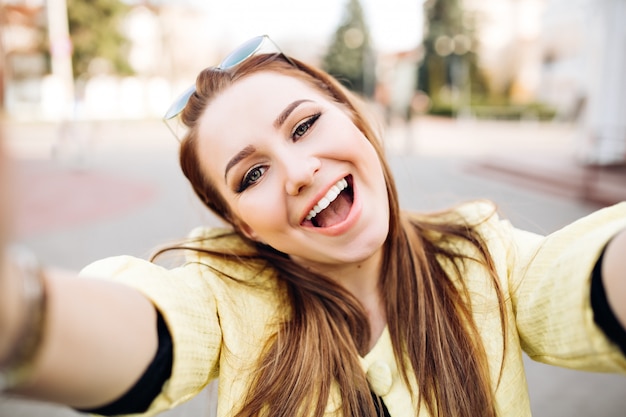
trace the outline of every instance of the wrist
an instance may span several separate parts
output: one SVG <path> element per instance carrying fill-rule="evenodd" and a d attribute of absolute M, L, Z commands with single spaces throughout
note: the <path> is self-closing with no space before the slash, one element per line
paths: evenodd
<path fill-rule="evenodd" d="M 45 307 L 46 303 L 43 276 L 36 258 L 28 250 L 11 247 L 5 254 L 3 275 L 0 279 L 3 287 L 8 292 L 2 295 L 6 304 L 0 312 L 0 329 L 3 341 L 0 345 L 0 391 L 12 388 L 24 381 L 28 377 L 42 341 Z"/>
<path fill-rule="evenodd" d="M 8 251 L 4 251 L 0 253 L 1 257 L 0 262 L 1 267 L 0 272 L 0 363 L 4 363 L 9 355 L 11 349 L 17 341 L 19 331 L 25 321 L 26 309 L 24 305 L 22 285 L 20 274 L 14 262 L 9 259 Z"/>
<path fill-rule="evenodd" d="M 626 329 L 626 253 L 626 230 L 624 230 L 611 240 L 607 246 L 603 257 L 602 272 L 602 278 L 606 293 L 608 302 L 616 317 L 622 326 Z"/>

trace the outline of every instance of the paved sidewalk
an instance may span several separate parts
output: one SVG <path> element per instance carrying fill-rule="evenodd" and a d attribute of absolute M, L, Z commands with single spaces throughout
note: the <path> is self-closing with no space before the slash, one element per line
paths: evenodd
<path fill-rule="evenodd" d="M 415 122 L 407 129 L 395 128 L 391 146 L 396 150 L 413 152 L 419 155 L 452 157 L 457 156 L 468 159 L 467 170 L 473 174 L 504 181 L 518 187 L 522 187 L 545 193 L 588 202 L 599 205 L 607 205 L 626 200 L 626 164 L 617 166 L 591 166 L 581 163 L 575 155 L 576 126 L 572 124 L 525 122 L 458 120 L 431 117 Z"/>
<path fill-rule="evenodd" d="M 218 224 L 200 205 L 179 172 L 175 141 L 160 121 L 104 122 L 77 125 L 63 130 L 52 124 L 12 124 L 8 126 L 9 147 L 17 157 L 16 184 L 21 195 L 17 225 L 18 239 L 33 248 L 44 262 L 77 269 L 101 257 L 123 254 L 146 257 L 158 246 L 181 237 L 199 223 Z M 572 167 L 574 126 L 534 123 L 459 121 L 422 117 L 409 126 L 394 126 L 387 134 L 388 153 L 404 207 L 416 210 L 437 209 L 472 198 L 489 198 L 498 203 L 502 213 L 518 226 L 537 232 L 548 233 L 602 206 L 605 202 L 538 188 L 537 181 L 522 184 L 523 170 L 514 175 L 517 181 L 505 176 L 503 167 L 523 167 L 543 157 Z M 527 370 L 534 416 L 551 417 L 623 417 L 626 408 L 626 378 L 615 376 L 583 373 L 554 368 L 528 361 Z M 0 398 L 0 417 L 72 417 L 78 415 L 67 408 Z M 163 415 L 171 417 L 203 417 L 211 415 L 211 396 L 207 391 L 191 402 Z M 616 183 L 626 185 L 626 181 L 618 174 Z M 551 177 L 572 176 L 559 171 Z M 525 170 L 527 174 L 540 171 L 535 167 Z M 613 181 L 602 177 L 601 184 Z"/>

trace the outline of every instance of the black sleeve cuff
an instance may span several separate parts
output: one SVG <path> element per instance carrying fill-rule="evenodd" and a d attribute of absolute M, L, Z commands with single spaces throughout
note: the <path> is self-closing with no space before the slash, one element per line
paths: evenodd
<path fill-rule="evenodd" d="M 173 360 L 173 348 L 171 335 L 161 314 L 157 311 L 158 348 L 154 358 L 142 376 L 135 385 L 120 398 L 109 404 L 93 409 L 82 409 L 77 411 L 108 416 L 124 414 L 143 413 L 147 410 L 152 402 L 158 395 L 161 392 L 163 384 L 168 380 L 171 375 Z"/>
<path fill-rule="evenodd" d="M 602 279 L 602 272 L 601 270 L 604 253 L 602 253 L 593 270 L 591 286 L 591 304 L 594 315 L 594 321 L 602 330 L 609 339 L 619 346 L 623 353 L 626 355 L 626 331 L 616 318 L 608 302 Z"/>

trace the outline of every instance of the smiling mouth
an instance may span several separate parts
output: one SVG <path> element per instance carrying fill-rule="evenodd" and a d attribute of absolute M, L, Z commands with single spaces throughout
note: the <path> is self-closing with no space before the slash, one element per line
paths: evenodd
<path fill-rule="evenodd" d="M 346 219 L 352 207 L 354 196 L 352 181 L 352 175 L 339 180 L 318 202 L 308 214 L 302 224 L 320 228 L 329 227 L 340 223 Z"/>

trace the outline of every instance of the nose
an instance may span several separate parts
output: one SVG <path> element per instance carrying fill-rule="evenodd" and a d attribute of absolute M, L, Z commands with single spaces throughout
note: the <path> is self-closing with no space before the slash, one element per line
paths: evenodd
<path fill-rule="evenodd" d="M 286 179 L 285 184 L 287 194 L 295 196 L 299 194 L 305 187 L 313 182 L 316 173 L 321 166 L 321 160 L 313 156 L 308 156 L 303 158 L 290 158 L 285 164 Z"/>

